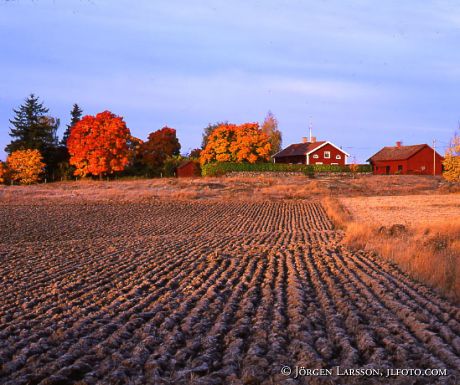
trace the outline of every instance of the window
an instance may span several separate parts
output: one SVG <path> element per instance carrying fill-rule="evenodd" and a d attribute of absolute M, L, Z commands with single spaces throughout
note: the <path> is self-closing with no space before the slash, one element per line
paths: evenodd
<path fill-rule="evenodd" d="M 331 165 L 338 165 L 338 163 L 331 163 Z"/>
<path fill-rule="evenodd" d="M 316 162 L 316 164 L 321 165 L 324 163 L 322 162 Z"/>
<path fill-rule="evenodd" d="M 314 159 L 318 159 L 320 157 L 316 154 L 314 154 L 313 157 Z"/>
<path fill-rule="evenodd" d="M 341 155 L 336 155 L 336 159 L 341 159 Z"/>
<path fill-rule="evenodd" d="M 324 157 L 325 159 L 329 159 L 330 157 L 330 151 L 325 151 L 324 153 Z"/>

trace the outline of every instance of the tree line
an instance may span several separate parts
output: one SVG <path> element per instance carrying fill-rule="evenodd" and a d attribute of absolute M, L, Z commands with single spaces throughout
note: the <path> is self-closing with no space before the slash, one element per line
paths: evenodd
<path fill-rule="evenodd" d="M 133 136 L 122 117 L 106 110 L 95 115 L 83 115 L 83 109 L 75 103 L 70 113 L 70 121 L 61 139 L 57 136 L 60 120 L 49 115 L 49 109 L 32 93 L 19 108 L 13 109 L 14 117 L 9 121 L 11 125 L 9 134 L 12 139 L 5 149 L 8 156 L 6 162 L 0 162 L 0 183 L 16 183 L 30 184 L 42 180 L 51 181 L 82 177 L 90 177 L 103 178 L 107 176 L 173 176 L 178 165 L 188 159 L 202 165 L 213 161 L 234 161 L 251 163 L 270 160 L 270 156 L 281 149 L 282 137 L 275 117 L 270 111 L 261 126 L 257 123 L 247 123 L 239 125 L 222 122 L 208 125 L 203 131 L 202 146 L 185 155 L 180 154 L 181 145 L 174 129 L 166 126 L 149 134 L 145 141 Z"/>

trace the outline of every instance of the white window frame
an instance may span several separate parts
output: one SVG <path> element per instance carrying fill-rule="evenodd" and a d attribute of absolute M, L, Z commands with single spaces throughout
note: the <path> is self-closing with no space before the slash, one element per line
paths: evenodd
<path fill-rule="evenodd" d="M 319 157 L 319 155 L 318 154 L 314 154 L 313 157 L 314 159 L 318 159 Z"/>
<path fill-rule="evenodd" d="M 336 155 L 336 159 L 338 160 L 341 159 L 341 155 L 337 154 L 339 155 Z"/>
<path fill-rule="evenodd" d="M 324 159 L 329 159 L 331 158 L 331 154 L 330 151 L 324 151 L 323 155 Z"/>
<path fill-rule="evenodd" d="M 317 162 L 314 164 L 321 165 L 324 163 L 322 162 Z"/>

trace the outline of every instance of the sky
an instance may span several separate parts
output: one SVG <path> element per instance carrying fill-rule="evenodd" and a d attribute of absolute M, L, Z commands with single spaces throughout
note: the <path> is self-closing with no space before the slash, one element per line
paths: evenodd
<path fill-rule="evenodd" d="M 7 157 L 3 150 L 8 143 L 13 112 L 31 92 L 38 95 L 52 115 L 61 119 L 60 135 L 70 119 L 71 106 L 77 102 L 87 115 L 107 110 L 123 117 L 134 136 L 145 140 L 150 133 L 167 125 L 176 129 L 184 154 L 200 145 L 203 128 L 218 121 L 261 123 L 269 110 L 277 117 L 283 136 L 283 146 L 298 142 L 307 135 L 310 122 L 317 140 L 328 140 L 341 147 L 362 163 L 382 147 L 401 141 L 405 144 L 431 143 L 436 138 L 439 151 L 443 153 L 460 122 L 460 5 L 458 1 L 270 0 L 183 0 L 150 1 L 100 0 L 0 0 L 0 160 Z"/>

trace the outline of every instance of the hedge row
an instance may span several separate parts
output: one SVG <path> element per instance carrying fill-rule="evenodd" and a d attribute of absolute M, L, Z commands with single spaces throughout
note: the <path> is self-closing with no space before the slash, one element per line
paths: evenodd
<path fill-rule="evenodd" d="M 202 176 L 216 176 L 223 175 L 230 172 L 301 172 L 307 175 L 313 175 L 316 173 L 320 173 L 327 172 L 334 173 L 351 172 L 349 165 L 344 166 L 336 165 L 313 165 L 293 164 L 271 163 L 247 163 L 217 162 L 215 163 L 209 163 L 203 166 L 202 167 Z M 358 165 L 357 172 L 363 173 L 373 171 L 370 165 L 365 164 L 363 165 Z"/>

